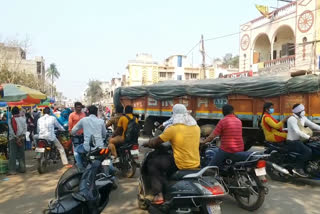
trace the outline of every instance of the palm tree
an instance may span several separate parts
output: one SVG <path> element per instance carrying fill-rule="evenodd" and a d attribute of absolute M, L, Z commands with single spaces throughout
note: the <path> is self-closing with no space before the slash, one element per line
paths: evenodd
<path fill-rule="evenodd" d="M 58 72 L 56 65 L 54 64 L 56 63 L 53 63 L 49 65 L 51 66 L 47 69 L 46 74 L 47 78 L 50 78 L 51 80 L 51 97 L 53 97 L 53 89 L 54 79 L 58 79 L 60 76 L 59 70 Z"/>

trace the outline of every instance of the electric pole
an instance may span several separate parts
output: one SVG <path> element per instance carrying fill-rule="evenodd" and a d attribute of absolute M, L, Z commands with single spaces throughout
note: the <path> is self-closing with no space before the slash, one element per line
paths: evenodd
<path fill-rule="evenodd" d="M 201 35 L 200 47 L 200 51 L 202 55 L 202 71 L 200 73 L 200 79 L 206 79 L 206 74 L 205 59 L 205 55 L 204 40 L 203 35 Z"/>

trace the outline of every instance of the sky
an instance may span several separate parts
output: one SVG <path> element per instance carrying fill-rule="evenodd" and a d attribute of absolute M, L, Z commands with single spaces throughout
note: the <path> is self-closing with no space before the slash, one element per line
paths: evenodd
<path fill-rule="evenodd" d="M 201 33 L 208 39 L 239 32 L 240 25 L 260 16 L 254 4 L 262 4 L 272 6 L 277 6 L 277 0 L 127 0 L 54 0 L 0 0 L 0 41 L 15 39 L 22 40 L 28 39 L 30 41 L 29 58 L 36 56 L 44 56 L 47 68 L 50 63 L 55 63 L 61 75 L 56 83 L 59 91 L 69 98 L 80 98 L 89 80 L 97 80 L 106 81 L 125 73 L 128 60 L 135 59 L 136 53 L 151 53 L 155 60 L 162 61 L 170 55 L 179 54 L 186 54 L 200 39 Z M 239 35 L 230 36 L 205 42 L 205 48 L 208 56 L 207 61 L 211 58 L 221 57 L 228 53 L 239 54 Z M 196 62 L 200 57 L 199 50 L 197 46 L 188 56 L 188 60 Z"/>

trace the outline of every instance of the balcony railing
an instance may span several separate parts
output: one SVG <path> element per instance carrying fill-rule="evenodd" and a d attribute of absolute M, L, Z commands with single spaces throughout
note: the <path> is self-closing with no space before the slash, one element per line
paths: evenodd
<path fill-rule="evenodd" d="M 252 25 L 251 28 L 251 29 L 274 21 L 283 17 L 291 14 L 296 12 L 296 2 L 292 2 L 292 3 L 286 5 L 274 11 L 269 14 L 270 18 L 265 18 L 267 17 L 262 16 L 251 21 L 250 21 Z"/>
<path fill-rule="evenodd" d="M 266 68 L 271 67 L 276 65 L 285 64 L 289 64 L 289 67 L 291 67 L 295 66 L 295 55 L 290 56 L 286 57 L 273 60 L 264 62 L 264 67 Z"/>

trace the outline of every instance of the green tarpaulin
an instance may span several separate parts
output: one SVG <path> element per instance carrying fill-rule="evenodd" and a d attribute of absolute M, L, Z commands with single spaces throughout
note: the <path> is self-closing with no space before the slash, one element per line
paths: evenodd
<path fill-rule="evenodd" d="M 124 96 L 130 99 L 146 96 L 150 96 L 158 100 L 164 100 L 186 95 L 204 97 L 218 98 L 227 96 L 233 94 L 245 95 L 253 97 L 270 97 L 293 93 L 310 93 L 319 91 L 320 81 L 320 77 L 316 75 L 305 75 L 291 78 L 287 76 L 264 76 L 254 77 L 232 78 L 225 78 L 189 81 L 167 81 L 148 86 L 122 87 L 115 89 L 114 102 L 115 107 L 121 105 L 120 98 Z"/>

